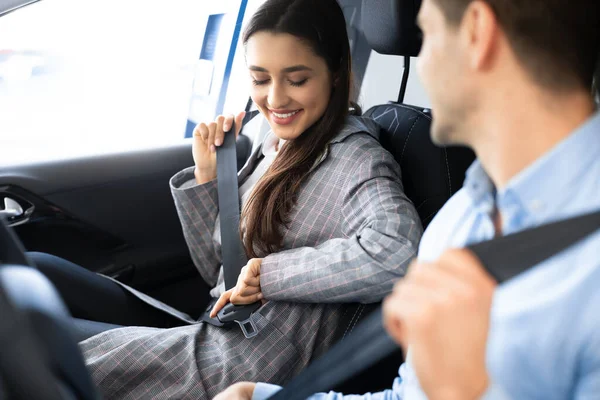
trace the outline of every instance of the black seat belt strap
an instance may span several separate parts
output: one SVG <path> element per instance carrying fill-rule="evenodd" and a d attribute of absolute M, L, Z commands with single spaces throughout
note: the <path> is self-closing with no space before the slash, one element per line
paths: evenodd
<path fill-rule="evenodd" d="M 600 229 L 600 210 L 588 214 L 544 225 L 476 244 L 467 246 L 480 260 L 486 269 L 500 284 L 528 270 L 532 267 L 566 249 Z M 397 346 L 387 334 L 382 325 L 382 315 L 380 307 L 360 324 L 348 338 L 332 347 L 325 355 L 318 359 L 280 391 L 269 398 L 273 400 L 303 400 L 315 393 L 327 390 L 362 371 L 397 350 Z"/>
<path fill-rule="evenodd" d="M 600 211 L 598 211 L 550 223 L 509 235 L 503 236 L 487 241 L 467 246 L 479 259 L 489 273 L 500 283 L 510 279 L 571 246 L 600 228 Z"/>
<path fill-rule="evenodd" d="M 219 216 L 221 237 L 222 259 L 226 291 L 235 287 L 241 270 L 246 264 L 248 260 L 240 238 L 239 230 L 240 218 L 240 206 L 235 138 L 233 125 L 231 131 L 225 135 L 222 146 L 217 148 L 217 181 Z"/>
<path fill-rule="evenodd" d="M 240 205 L 237 166 L 235 127 L 235 123 L 232 123 L 230 131 L 225 134 L 223 144 L 217 148 L 217 180 L 219 215 L 221 238 L 221 250 L 225 285 L 226 291 L 235 287 L 242 268 L 246 265 L 248 260 L 241 240 L 239 228 L 240 224 Z M 216 326 L 228 325 L 232 323 L 237 323 L 246 337 L 250 338 L 258 335 L 258 329 L 251 316 L 261 305 L 260 301 L 252 304 L 243 306 L 236 306 L 230 303 L 225 306 L 217 315 L 216 321 L 208 316 L 209 309 L 201 319 Z"/>

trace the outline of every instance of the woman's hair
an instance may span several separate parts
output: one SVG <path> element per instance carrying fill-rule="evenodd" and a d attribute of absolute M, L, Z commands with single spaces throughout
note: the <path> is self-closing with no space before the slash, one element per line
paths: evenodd
<path fill-rule="evenodd" d="M 341 8 L 336 0 L 268 0 L 256 11 L 244 33 L 243 40 L 245 44 L 257 32 L 283 33 L 293 35 L 309 46 L 316 55 L 324 59 L 331 75 L 332 89 L 328 105 L 323 115 L 310 127 L 297 138 L 286 143 L 268 170 L 257 183 L 243 210 L 241 224 L 245 233 L 243 237 L 245 249 L 249 257 L 261 257 L 277 251 L 282 247 L 283 236 L 281 228 L 289 224 L 289 215 L 297 199 L 298 190 L 306 180 L 313 166 L 325 150 L 329 142 L 342 128 L 351 106 L 360 113 L 358 106 L 350 101 L 352 84 L 351 57 L 345 19 Z"/>

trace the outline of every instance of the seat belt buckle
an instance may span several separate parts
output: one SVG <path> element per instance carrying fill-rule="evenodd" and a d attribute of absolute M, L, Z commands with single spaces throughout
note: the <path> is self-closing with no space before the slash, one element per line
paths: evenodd
<path fill-rule="evenodd" d="M 239 325 L 245 337 L 249 339 L 255 337 L 260 331 L 253 318 L 253 314 L 261 307 L 262 303 L 260 301 L 247 305 L 237 306 L 229 303 L 218 312 L 217 318 L 222 324 L 227 325 L 235 322 Z"/>

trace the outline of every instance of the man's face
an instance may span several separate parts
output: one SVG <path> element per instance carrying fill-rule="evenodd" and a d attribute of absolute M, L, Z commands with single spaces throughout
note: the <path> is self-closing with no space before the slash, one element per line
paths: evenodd
<path fill-rule="evenodd" d="M 418 20 L 424 36 L 423 45 L 419 55 L 417 68 L 424 86 L 432 102 L 433 120 L 431 133 L 434 143 L 443 145 L 452 144 L 467 144 L 468 139 L 465 125 L 470 112 L 476 103 L 471 82 L 469 80 L 468 71 L 460 38 L 460 28 L 449 25 L 444 15 L 435 0 L 424 0 L 419 15 Z"/>

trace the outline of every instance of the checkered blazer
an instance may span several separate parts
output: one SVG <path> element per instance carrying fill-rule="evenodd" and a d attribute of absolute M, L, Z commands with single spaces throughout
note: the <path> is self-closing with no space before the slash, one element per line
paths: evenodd
<path fill-rule="evenodd" d="M 380 301 L 391 290 L 394 283 L 403 276 L 410 261 L 415 257 L 422 230 L 417 212 L 403 192 L 399 167 L 392 156 L 377 143 L 378 127 L 368 119 L 349 117 L 346 124 L 314 166 L 310 176 L 300 190 L 297 203 L 291 214 L 291 222 L 284 232 L 282 250 L 264 257 L 261 268 L 261 288 L 267 302 L 256 315 L 256 322 L 262 329 L 256 338 L 246 339 L 238 328 L 225 329 L 194 321 L 188 316 L 131 288 L 126 288 L 148 303 L 191 324 L 171 329 L 128 327 L 104 332 L 79 344 L 95 381 L 107 398 L 148 399 L 211 398 L 231 384 L 243 380 L 283 384 L 331 345 L 341 319 L 348 310 L 348 303 L 368 303 Z M 202 277 L 215 288 L 212 293 L 217 296 L 223 289 L 220 247 L 212 238 L 218 214 L 217 187 L 215 181 L 200 185 L 188 185 L 193 176 L 193 167 L 174 175 L 171 181 L 171 189 L 193 261 Z M 241 183 L 260 161 L 261 149 L 259 145 L 238 175 Z"/>

